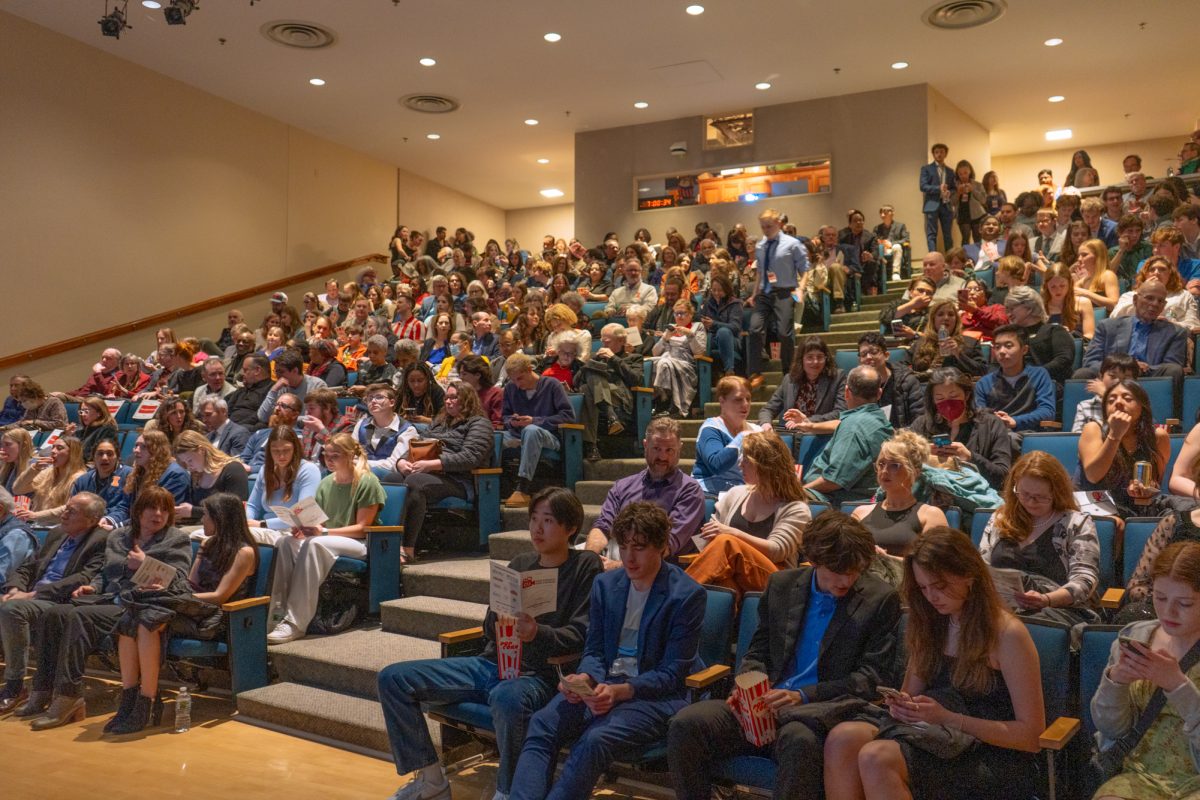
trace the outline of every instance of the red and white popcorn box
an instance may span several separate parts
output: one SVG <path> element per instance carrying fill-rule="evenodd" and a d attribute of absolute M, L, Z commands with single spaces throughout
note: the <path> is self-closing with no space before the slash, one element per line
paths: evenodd
<path fill-rule="evenodd" d="M 774 741 L 776 734 L 776 721 L 773 711 L 766 705 L 765 695 L 770 689 L 768 676 L 762 672 L 752 671 L 738 675 L 735 679 L 734 694 L 738 709 L 738 717 L 746 740 L 755 746 L 762 747 Z"/>
<path fill-rule="evenodd" d="M 13 498 L 15 506 L 15 510 L 24 511 L 28 511 L 30 507 L 30 497 L 26 495 L 18 495 Z"/>
<path fill-rule="evenodd" d="M 496 638 L 498 673 L 500 680 L 511 680 L 520 676 L 520 669 L 522 649 L 522 643 L 516 632 L 516 621 L 496 621 Z"/>

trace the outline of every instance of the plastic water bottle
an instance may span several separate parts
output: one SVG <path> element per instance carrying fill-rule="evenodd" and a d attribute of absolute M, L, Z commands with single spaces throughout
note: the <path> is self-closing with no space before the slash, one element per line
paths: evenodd
<path fill-rule="evenodd" d="M 192 698 L 187 687 L 185 686 L 181 688 L 176 700 L 175 709 L 175 733 L 185 733 L 190 729 L 191 723 Z"/>

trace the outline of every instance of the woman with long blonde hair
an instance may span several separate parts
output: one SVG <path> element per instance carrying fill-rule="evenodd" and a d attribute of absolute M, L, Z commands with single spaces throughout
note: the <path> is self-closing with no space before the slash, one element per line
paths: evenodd
<path fill-rule="evenodd" d="M 180 434 L 175 444 L 175 460 L 192 475 L 192 483 L 189 501 L 178 506 L 175 514 L 180 518 L 190 518 L 203 500 L 210 495 L 222 492 L 232 494 L 244 502 L 249 498 L 249 487 L 246 469 L 239 460 L 219 450 L 202 434 L 189 430 Z"/>
<path fill-rule="evenodd" d="M 1066 264 L 1059 262 L 1048 266 L 1044 274 L 1041 294 L 1050 324 L 1060 324 L 1075 336 L 1089 340 L 1094 336 L 1095 322 L 1094 307 L 1088 298 L 1077 294 L 1074 290 L 1074 276 Z"/>
<path fill-rule="evenodd" d="M 1109 311 L 1113 310 L 1120 296 L 1118 278 L 1110 268 L 1107 248 L 1100 239 L 1088 239 L 1081 245 L 1074 262 L 1069 265 L 1074 278 L 1076 295 L 1088 299 L 1095 307 L 1103 307 Z"/>
<path fill-rule="evenodd" d="M 965 337 L 955 300 L 946 298 L 933 300 L 926 312 L 925 323 L 918 337 L 909 348 L 907 358 L 914 372 L 926 374 L 940 367 L 953 367 L 968 375 L 979 377 L 986 373 L 987 365 L 982 356 L 978 340 L 973 337 Z"/>
<path fill-rule="evenodd" d="M 34 456 L 35 450 L 31 434 L 27 430 L 20 428 L 11 428 L 0 434 L 0 486 L 11 493 L 16 494 L 13 490 L 17 479 L 30 463 Z"/>
<path fill-rule="evenodd" d="M 366 528 L 373 524 L 386 499 L 386 494 L 378 479 L 369 469 L 365 452 L 359 443 L 348 433 L 338 433 L 326 443 L 323 451 L 326 464 L 331 471 L 318 485 L 314 500 L 329 518 L 320 526 L 296 527 L 276 542 L 276 563 L 272 591 L 272 617 L 280 620 L 268 637 L 268 644 L 280 644 L 303 638 L 316 611 L 319 588 L 340 555 L 360 559 L 366 557 Z"/>
<path fill-rule="evenodd" d="M 1046 718 L 1036 648 L 1024 625 L 1004 609 L 984 561 L 967 536 L 946 526 L 921 533 L 905 560 L 902 599 L 909 612 L 905 634 L 908 663 L 900 694 L 885 700 L 890 723 L 941 725 L 961 732 L 975 741 L 955 757 L 937 756 L 904 739 L 879 738 L 879 721 L 854 720 L 837 725 L 826 740 L 824 766 L 825 789 L 828 799 L 929 797 L 995 800 L 1033 796 L 1038 781 L 1036 754 Z"/>
<path fill-rule="evenodd" d="M 729 587 L 739 594 L 750 591 L 762 591 L 773 572 L 797 566 L 804 530 L 811 520 L 810 497 L 796 473 L 792 454 L 775 432 L 755 432 L 745 436 L 742 446 L 741 467 L 745 482 L 721 494 L 712 517 L 701 529 L 700 536 L 708 543 L 687 571 L 698 583 Z"/>
<path fill-rule="evenodd" d="M 71 494 L 71 488 L 76 479 L 86 471 L 80 440 L 72 436 L 65 436 L 56 440 L 51 446 L 49 455 L 36 458 L 22 472 L 16 480 L 13 489 L 14 495 L 31 494 L 29 508 L 15 511 L 14 515 L 43 527 L 52 527 L 59 524 L 62 512 Z"/>

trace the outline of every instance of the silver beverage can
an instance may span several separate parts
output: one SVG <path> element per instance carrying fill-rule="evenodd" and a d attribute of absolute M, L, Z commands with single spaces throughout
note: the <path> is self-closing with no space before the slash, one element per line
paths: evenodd
<path fill-rule="evenodd" d="M 1150 462 L 1146 461 L 1137 461 L 1133 466 L 1134 479 L 1145 486 L 1149 486 L 1152 481 L 1152 466 Z"/>

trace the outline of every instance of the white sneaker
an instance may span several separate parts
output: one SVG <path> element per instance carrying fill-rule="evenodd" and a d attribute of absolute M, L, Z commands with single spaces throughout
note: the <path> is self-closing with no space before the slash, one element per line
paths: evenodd
<path fill-rule="evenodd" d="M 304 637 L 304 633 L 289 622 L 285 620 L 279 623 L 267 636 L 267 644 L 272 645 L 283 644 L 300 639 Z"/>
<path fill-rule="evenodd" d="M 497 789 L 494 794 L 492 800 L 509 800 L 509 795 L 504 793 Z"/>
<path fill-rule="evenodd" d="M 446 779 L 441 786 L 431 786 L 419 772 L 411 781 L 398 789 L 387 800 L 451 800 L 450 782 Z"/>

